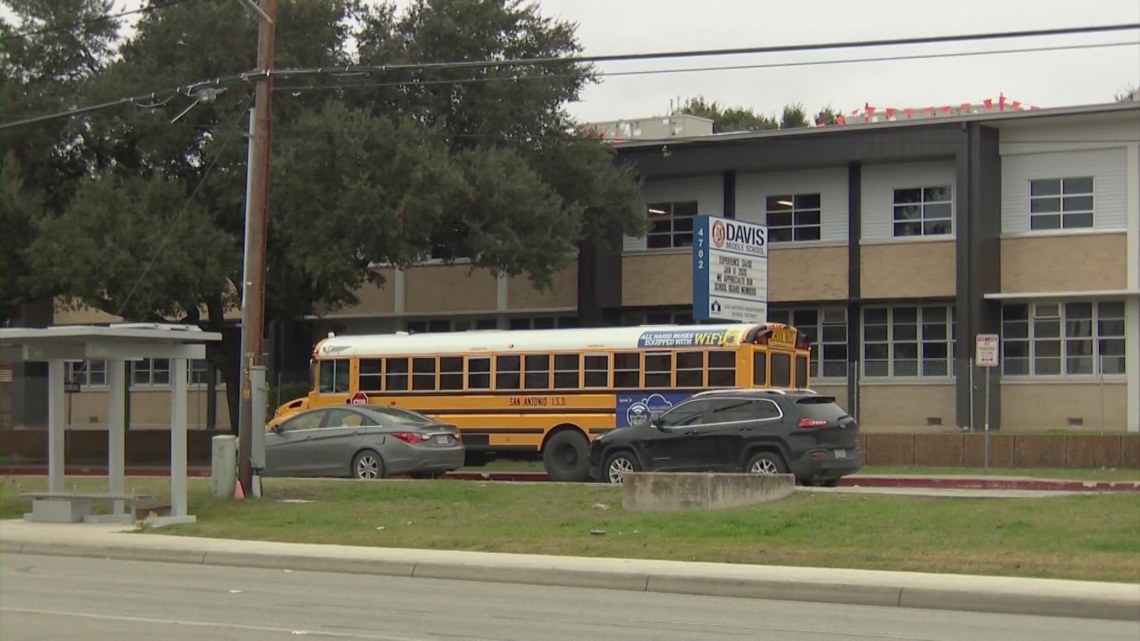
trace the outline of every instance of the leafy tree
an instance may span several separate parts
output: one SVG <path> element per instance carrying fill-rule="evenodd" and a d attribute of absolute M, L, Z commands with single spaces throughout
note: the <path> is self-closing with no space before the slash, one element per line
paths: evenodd
<path fill-rule="evenodd" d="M 5 2 L 5 14 L 0 19 L 0 93 L 3 122 L 8 123 L 68 108 L 85 95 L 90 78 L 102 71 L 112 56 L 118 23 L 105 17 L 112 9 L 109 0 L 12 0 Z M 3 255 L 0 294 L 0 325 L 7 325 L 19 314 L 22 304 L 57 293 L 28 279 L 27 249 L 33 239 L 36 220 L 62 211 L 70 200 L 78 183 L 87 173 L 87 162 L 78 144 L 77 128 L 64 118 L 27 126 L 0 130 L 0 151 L 3 155 L 2 230 L 0 251 Z"/>
<path fill-rule="evenodd" d="M 581 239 L 642 232 L 644 223 L 634 207 L 638 186 L 629 170 L 616 167 L 605 145 L 578 135 L 564 108 L 593 77 L 590 68 L 567 62 L 522 67 L 490 66 L 322 74 L 277 81 L 274 112 L 266 318 L 285 320 L 354 303 L 357 286 L 378 279 L 373 263 L 416 264 L 432 251 L 448 259 L 471 256 L 474 268 L 528 275 L 540 289 L 568 262 Z M 133 108 L 98 112 L 82 121 L 93 176 L 63 213 L 39 226 L 30 266 L 40 283 L 58 288 L 95 307 L 135 319 L 175 315 L 218 332 L 241 279 L 246 152 L 241 142 L 250 96 L 247 86 L 230 82 L 219 92 L 198 92 Z M 571 25 L 547 19 L 515 0 L 419 0 L 400 15 L 391 5 L 365 9 L 354 1 L 280 0 L 277 24 L 277 67 L 340 68 L 354 61 L 346 46 L 350 25 L 359 24 L 359 62 L 369 65 L 490 60 L 524 57 L 563 57 L 580 51 Z M 256 19 L 238 2 L 168 5 L 148 13 L 93 91 L 101 96 L 139 95 L 194 79 L 227 77 L 255 66 Z M 209 360 L 222 368 L 235 426 L 237 406 L 237 336 L 229 332 L 223 345 L 208 349 Z"/>
<path fill-rule="evenodd" d="M 792 103 L 784 106 L 779 124 L 781 129 L 809 127 L 808 117 L 802 103 Z"/>
<path fill-rule="evenodd" d="M 826 105 L 812 118 L 816 125 L 833 125 L 837 122 L 840 112 L 830 105 Z"/>
<path fill-rule="evenodd" d="M 702 96 L 690 98 L 680 107 L 674 110 L 673 114 L 686 114 L 711 119 L 714 123 L 713 127 L 714 133 L 730 131 L 753 131 L 778 129 L 780 125 L 774 118 L 766 115 L 757 114 L 753 110 L 741 107 L 726 107 L 714 101 L 708 101 Z"/>
<path fill-rule="evenodd" d="M 1135 102 L 1140 101 L 1140 89 L 1130 84 L 1122 93 L 1115 94 L 1115 102 Z"/>

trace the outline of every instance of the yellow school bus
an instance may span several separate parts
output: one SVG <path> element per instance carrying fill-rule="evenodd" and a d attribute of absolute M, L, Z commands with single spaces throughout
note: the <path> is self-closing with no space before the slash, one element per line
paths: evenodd
<path fill-rule="evenodd" d="M 471 465 L 494 458 L 541 458 L 551 480 L 579 481 L 588 479 L 588 445 L 592 435 L 648 421 L 651 415 L 706 389 L 741 387 L 807 388 L 811 344 L 804 333 L 786 324 L 746 324 L 624 327 L 511 331 L 487 330 L 447 333 L 330 336 L 317 344 L 313 353 L 314 388 L 306 397 L 280 406 L 271 425 L 304 408 L 349 403 L 390 405 L 410 409 L 456 424 L 462 431 Z"/>

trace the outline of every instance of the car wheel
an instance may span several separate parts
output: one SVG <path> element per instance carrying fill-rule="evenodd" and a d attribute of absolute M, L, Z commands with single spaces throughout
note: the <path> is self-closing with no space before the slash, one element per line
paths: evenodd
<path fill-rule="evenodd" d="M 579 432 L 567 429 L 552 436 L 547 442 L 543 450 L 543 459 L 546 472 L 550 481 L 578 482 L 587 480 L 589 473 L 588 457 L 589 453 L 589 444 L 584 436 Z"/>
<path fill-rule="evenodd" d="M 773 474 L 783 474 L 787 473 L 787 468 L 782 459 L 778 454 L 771 452 L 759 452 L 751 457 L 746 464 L 744 471 L 748 473 L 772 475 Z"/>
<path fill-rule="evenodd" d="M 372 450 L 364 450 L 356 454 L 352 462 L 352 476 L 355 478 L 368 480 L 384 478 L 385 471 L 383 461 L 378 453 Z"/>
<path fill-rule="evenodd" d="M 634 456 L 628 452 L 616 452 L 607 458 L 603 470 L 603 479 L 609 483 L 614 484 L 618 484 L 622 483 L 625 473 L 640 471 L 640 467 Z"/>

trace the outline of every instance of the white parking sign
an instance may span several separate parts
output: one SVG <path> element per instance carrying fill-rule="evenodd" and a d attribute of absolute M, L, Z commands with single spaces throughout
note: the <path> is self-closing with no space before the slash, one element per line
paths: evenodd
<path fill-rule="evenodd" d="M 996 334 L 979 334 L 976 338 L 976 344 L 975 361 L 977 366 L 984 367 L 996 367 L 999 363 L 999 336 Z"/>

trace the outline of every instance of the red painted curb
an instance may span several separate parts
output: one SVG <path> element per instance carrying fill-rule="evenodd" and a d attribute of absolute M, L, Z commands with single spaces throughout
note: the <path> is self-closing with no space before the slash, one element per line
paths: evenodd
<path fill-rule="evenodd" d="M 1140 491 L 1140 481 L 1088 481 L 1057 479 L 957 476 L 924 477 L 913 476 L 855 475 L 841 479 L 840 486 L 940 489 L 1019 490 L 1052 491 Z M 447 473 L 447 478 L 472 481 L 517 482 L 548 482 L 547 474 L 539 472 L 504 472 L 500 471 L 472 472 Z M 0 475 L 48 475 L 47 466 L 0 466 Z M 169 467 L 131 467 L 126 469 L 125 476 L 142 477 L 169 477 Z M 65 468 L 65 474 L 71 476 L 106 476 L 108 468 L 100 466 L 74 466 Z M 187 472 L 190 477 L 206 478 L 210 476 L 210 469 L 205 467 L 190 467 Z"/>

